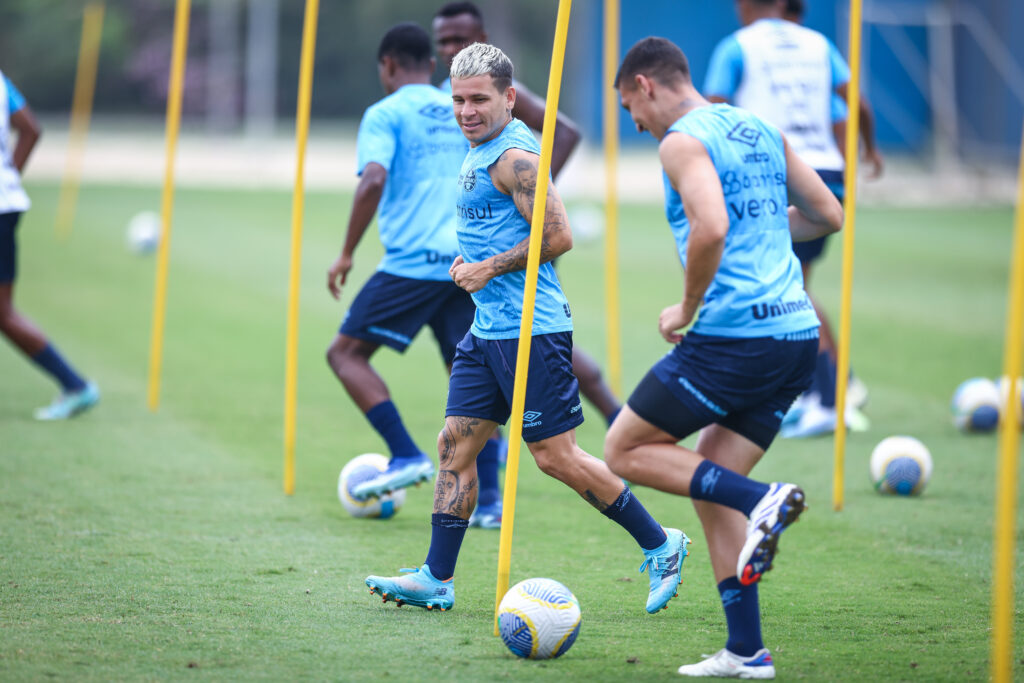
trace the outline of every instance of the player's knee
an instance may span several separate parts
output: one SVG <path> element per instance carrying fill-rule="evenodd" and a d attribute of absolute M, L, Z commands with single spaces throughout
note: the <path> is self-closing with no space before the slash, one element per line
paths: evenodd
<path fill-rule="evenodd" d="M 353 357 L 351 350 L 341 338 L 336 338 L 328 348 L 326 354 L 326 359 L 329 366 L 339 373 L 349 364 Z"/>
<path fill-rule="evenodd" d="M 629 456 L 629 449 L 625 443 L 621 434 L 621 430 L 617 430 L 613 424 L 606 436 L 604 447 L 604 456 L 605 462 L 611 471 L 618 476 L 623 477 L 628 469 L 630 459 Z"/>
<path fill-rule="evenodd" d="M 546 474 L 557 479 L 562 480 L 564 476 L 564 458 L 559 458 L 555 450 L 548 446 L 539 443 L 529 445 L 530 450 L 539 469 Z"/>

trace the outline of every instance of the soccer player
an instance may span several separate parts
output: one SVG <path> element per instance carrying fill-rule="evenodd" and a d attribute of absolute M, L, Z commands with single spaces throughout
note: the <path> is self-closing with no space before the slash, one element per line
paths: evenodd
<path fill-rule="evenodd" d="M 488 43 L 482 13 L 473 2 L 451 2 L 440 8 L 434 18 L 432 26 L 437 52 L 449 68 L 456 54 L 471 43 Z M 581 394 L 604 416 L 607 423 L 611 424 L 622 405 L 603 379 L 600 368 L 596 361 L 575 345 L 573 351 L 573 371 L 579 381 Z M 581 138 L 577 125 L 560 111 L 556 118 L 551 165 L 552 178 L 556 178 Z M 512 115 L 536 131 L 542 131 L 546 101 L 527 89 L 518 81 L 513 82 L 517 95 Z M 447 79 L 440 87 L 445 90 L 451 90 Z"/>
<path fill-rule="evenodd" d="M 30 208 L 30 201 L 21 184 L 20 175 L 41 133 L 40 127 L 24 97 L 4 74 L 0 71 L 0 331 L 15 346 L 58 383 L 62 392 L 51 404 L 34 411 L 38 420 L 61 420 L 70 418 L 94 406 L 100 399 L 98 387 L 84 378 L 65 360 L 40 329 L 16 309 L 13 300 L 17 269 L 16 229 L 22 214 Z M 9 143 L 12 129 L 17 132 L 17 141 L 12 150 Z"/>
<path fill-rule="evenodd" d="M 798 0 L 737 0 L 738 15 L 744 27 L 721 41 L 712 55 L 704 85 L 704 94 L 713 102 L 730 102 L 752 112 L 779 128 L 787 137 L 797 155 L 816 170 L 836 196 L 842 199 L 844 159 L 836 142 L 834 121 L 845 119 L 845 98 L 850 69 L 836 48 L 824 35 L 783 18 L 788 16 L 803 17 L 803 3 Z M 811 297 L 822 325 L 818 355 L 811 391 L 790 411 L 782 432 L 783 436 L 803 437 L 833 432 L 835 424 L 836 348 L 832 328 L 822 306 Z M 860 110 L 865 156 L 872 168 L 870 177 L 880 176 L 884 162 L 875 144 L 873 116 L 866 100 L 862 100 Z M 809 283 L 812 266 L 823 256 L 826 237 L 792 245 L 801 263 L 806 287 Z M 846 421 L 852 428 L 866 428 L 866 419 L 854 406 L 867 398 L 862 384 L 858 383 L 859 400 L 850 402 Z"/>
<path fill-rule="evenodd" d="M 639 132 L 648 131 L 657 139 L 664 172 L 667 216 L 686 275 L 682 301 L 663 309 L 658 322 L 659 332 L 674 347 L 644 376 L 606 436 L 605 458 L 614 473 L 632 482 L 691 498 L 704 529 L 728 627 L 728 640 L 722 651 L 700 663 L 679 668 L 680 674 L 696 676 L 774 678 L 774 664 L 761 639 L 757 581 L 771 567 L 781 532 L 805 509 L 804 492 L 794 484 L 757 482 L 746 477 L 769 447 L 791 402 L 810 382 L 817 347 L 818 321 L 802 285 L 800 268 L 790 244 L 840 230 L 843 209 L 816 173 L 801 161 L 778 130 L 747 111 L 724 104 L 712 105 L 695 90 L 685 55 L 676 45 L 662 38 L 647 38 L 634 45 L 624 58 L 614 83 Z M 695 451 L 678 445 L 679 440 L 700 431 Z"/>
<path fill-rule="evenodd" d="M 327 354 L 328 363 L 358 407 L 387 444 L 391 457 L 387 471 L 354 487 L 353 496 L 368 497 L 430 479 L 434 469 L 431 459 L 417 447 L 404 425 L 384 382 L 369 362 L 382 344 L 403 353 L 422 326 L 430 326 L 449 370 L 458 344 L 471 326 L 474 308 L 471 297 L 451 281 L 448 269 L 458 253 L 455 225 L 456 178 L 469 146 L 452 119 L 450 97 L 429 83 L 434 66 L 428 33 L 415 24 L 400 24 L 387 31 L 378 50 L 378 72 L 386 97 L 367 110 L 360 125 L 357 142 L 359 183 L 353 201 L 344 248 L 328 273 L 328 289 L 336 299 L 352 267 L 354 251 L 376 212 L 385 254 L 377 270 L 360 290 Z M 475 519 L 478 526 L 500 527 L 501 518 L 498 479 L 498 443 L 488 442 L 479 459 L 481 498 L 491 512 Z"/>
<path fill-rule="evenodd" d="M 477 308 L 471 330 L 458 346 L 450 380 L 445 423 L 438 440 L 440 464 L 434 495 L 431 542 L 424 565 L 402 577 L 368 576 L 366 584 L 387 601 L 447 610 L 454 605 L 453 573 L 469 516 L 477 499 L 477 483 L 472 462 L 485 441 L 510 416 L 530 229 L 538 173 L 539 147 L 529 127 L 512 116 L 517 92 L 512 84 L 513 64 L 497 47 L 476 43 L 459 52 L 451 67 L 454 116 L 471 146 L 458 180 L 458 233 L 460 254 L 450 269 L 453 280 L 472 295 Z M 606 464 L 578 448 L 574 430 L 583 420 L 577 381 L 571 369 L 572 321 L 569 307 L 550 261 L 572 248 L 572 238 L 565 211 L 553 185 L 547 196 L 524 413 L 523 438 L 541 470 L 566 484 L 605 515 L 625 528 L 643 549 L 650 587 L 646 608 L 651 614 L 663 608 L 676 593 L 688 540 L 680 530 L 662 528 Z"/>

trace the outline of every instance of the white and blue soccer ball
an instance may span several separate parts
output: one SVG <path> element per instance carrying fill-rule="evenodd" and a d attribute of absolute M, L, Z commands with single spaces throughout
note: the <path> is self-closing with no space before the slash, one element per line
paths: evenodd
<path fill-rule="evenodd" d="M 532 578 L 516 583 L 503 597 L 498 610 L 499 633 L 503 641 L 512 653 L 519 657 L 533 659 L 547 659 L 561 656 L 573 645 L 579 633 L 581 622 L 581 613 L 578 600 L 569 589 L 557 581 L 545 578 Z"/>
<path fill-rule="evenodd" d="M 999 423 L 1001 396 L 1000 389 L 990 378 L 976 377 L 967 380 L 960 384 L 954 393 L 951 404 L 952 418 L 955 426 L 961 431 L 978 432 L 986 432 L 995 429 Z"/>
<path fill-rule="evenodd" d="M 870 460 L 870 472 L 873 484 L 878 492 L 905 496 L 919 495 L 929 482 L 932 473 L 933 463 L 929 450 L 920 440 L 909 436 L 890 436 L 879 443 L 872 452 Z"/>
<path fill-rule="evenodd" d="M 160 216 L 153 211 L 144 211 L 136 214 L 130 219 L 126 233 L 126 241 L 130 250 L 139 254 L 146 254 L 154 252 L 159 244 L 162 229 Z"/>
<path fill-rule="evenodd" d="M 340 472 L 337 489 L 339 499 L 343 507 L 354 517 L 387 519 L 395 515 L 405 501 L 406 492 L 404 488 L 376 497 L 365 499 L 356 499 L 351 492 L 353 487 L 378 475 L 387 469 L 389 459 L 384 455 L 373 453 L 367 453 L 358 456 L 349 461 Z"/>

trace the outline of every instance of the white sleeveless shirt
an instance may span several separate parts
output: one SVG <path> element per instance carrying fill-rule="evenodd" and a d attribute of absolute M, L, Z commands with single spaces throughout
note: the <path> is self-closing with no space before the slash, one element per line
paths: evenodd
<path fill-rule="evenodd" d="M 24 212 L 30 208 L 30 201 L 22 186 L 20 175 L 13 163 L 13 149 L 10 125 L 10 97 L 6 79 L 0 71 L 0 214 L 7 213 Z"/>

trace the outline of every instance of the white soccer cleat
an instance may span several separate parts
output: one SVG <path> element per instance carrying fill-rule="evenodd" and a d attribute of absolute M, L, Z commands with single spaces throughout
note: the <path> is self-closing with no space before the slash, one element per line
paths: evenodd
<path fill-rule="evenodd" d="M 737 566 L 737 578 L 744 585 L 750 585 L 759 581 L 763 574 L 771 569 L 773 560 L 776 554 L 779 537 L 784 530 L 797 519 L 806 507 L 804 492 L 796 485 L 776 482 L 770 485 L 769 492 L 763 496 L 752 511 L 748 521 L 746 541 L 739 555 Z"/>
<path fill-rule="evenodd" d="M 686 665 L 678 667 L 678 673 L 685 676 L 702 677 L 719 677 L 749 679 L 775 679 L 775 670 L 770 652 L 765 647 L 750 657 L 741 657 L 723 648 L 715 654 L 696 664 Z"/>

